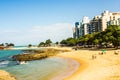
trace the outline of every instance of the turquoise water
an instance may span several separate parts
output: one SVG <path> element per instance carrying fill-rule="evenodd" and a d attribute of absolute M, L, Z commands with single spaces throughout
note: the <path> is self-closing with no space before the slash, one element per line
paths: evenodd
<path fill-rule="evenodd" d="M 0 60 L 5 60 L 14 55 L 24 53 L 20 50 L 0 50 Z"/>
<path fill-rule="evenodd" d="M 20 54 L 24 52 L 20 50 L 0 50 L 0 68 L 12 66 L 16 65 L 16 61 L 13 61 L 12 58 L 13 55 Z"/>
<path fill-rule="evenodd" d="M 9 72 L 15 76 L 18 80 L 48 80 L 53 77 L 56 76 L 58 75 L 56 74 L 59 74 L 66 70 L 68 67 L 66 64 L 67 64 L 67 61 L 63 61 L 65 60 L 57 57 L 55 58 L 50 58 L 42 60 L 32 61 L 31 61 L 26 64 L 18 65 L 10 67 L 7 67 L 3 69 Z"/>
<path fill-rule="evenodd" d="M 67 59 L 65 59 L 58 57 L 49 58 L 40 60 L 30 61 L 26 63 L 28 64 L 24 64 L 18 65 L 17 66 L 16 61 L 12 61 L 11 56 L 16 55 L 14 54 L 19 54 L 24 53 L 20 50 L 2 50 L 4 51 L 0 51 L 0 60 L 3 60 L 1 61 L 0 62 L 0 69 L 6 70 L 7 71 L 17 78 L 17 80 L 50 80 L 50 79 L 59 75 L 65 72 L 66 72 L 70 65 L 70 61 L 69 64 Z M 61 78 L 60 80 L 62 80 Z"/>

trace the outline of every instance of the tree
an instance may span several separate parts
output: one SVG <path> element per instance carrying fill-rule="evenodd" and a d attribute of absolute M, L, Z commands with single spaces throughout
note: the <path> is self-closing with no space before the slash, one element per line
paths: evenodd
<path fill-rule="evenodd" d="M 45 45 L 47 46 L 51 46 L 49 45 L 53 42 L 49 39 L 45 41 Z"/>
<path fill-rule="evenodd" d="M 88 34 L 88 42 L 87 40 L 88 46 L 92 45 L 94 38 L 95 34 L 94 33 L 92 34 Z"/>
<path fill-rule="evenodd" d="M 60 43 L 58 42 L 54 43 L 58 45 Z"/>
<path fill-rule="evenodd" d="M 116 49 L 119 45 L 120 41 L 120 30 L 119 26 L 115 25 L 112 25 L 108 26 L 108 28 L 106 30 L 107 35 L 110 31 L 112 34 L 113 35 L 109 36 L 109 41 L 111 41 L 115 48 L 116 46 Z"/>
<path fill-rule="evenodd" d="M 43 42 L 39 42 L 41 43 L 37 46 L 40 47 L 44 47 L 45 45 L 45 43 Z"/>
<path fill-rule="evenodd" d="M 5 43 L 6 47 L 11 47 L 16 46 L 12 43 Z"/>
<path fill-rule="evenodd" d="M 108 27 L 105 31 L 92 33 L 93 34 L 89 34 L 82 36 L 80 36 L 77 40 L 73 38 L 70 37 L 70 38 L 65 39 L 60 42 L 60 44 L 62 44 L 68 46 L 73 46 L 77 44 L 82 45 L 88 45 L 89 48 L 89 45 L 94 45 L 92 46 L 97 45 L 99 45 L 99 47 L 103 47 L 103 45 L 106 45 L 107 48 L 109 44 L 115 45 L 113 46 L 117 48 L 120 44 L 120 27 L 119 27 L 116 25 L 111 25 L 109 26 Z"/>
<path fill-rule="evenodd" d="M 7 46 L 15 46 L 13 45 L 15 44 L 11 43 Z"/>
<path fill-rule="evenodd" d="M 60 43 L 60 44 L 65 45 L 67 45 L 67 40 L 63 39 Z"/>
<path fill-rule="evenodd" d="M 73 38 L 70 37 L 70 38 L 65 39 L 67 40 L 64 39 L 59 43 L 66 46 L 75 46 L 77 44 L 77 40 Z"/>
<path fill-rule="evenodd" d="M 32 44 L 29 44 L 28 46 L 29 48 L 32 47 Z"/>
<path fill-rule="evenodd" d="M 99 41 L 100 40 L 96 39 L 93 41 L 96 46 L 98 45 Z"/>
<path fill-rule="evenodd" d="M 0 43 L 0 46 L 4 46 L 3 42 L 1 45 Z"/>
<path fill-rule="evenodd" d="M 77 41 L 75 40 L 77 39 L 72 38 L 68 38 L 67 41 L 67 45 L 70 46 L 75 46 Z"/>
<path fill-rule="evenodd" d="M 77 39 L 77 44 L 79 45 L 83 45 L 84 43 L 84 38 L 85 37 L 81 36 Z"/>

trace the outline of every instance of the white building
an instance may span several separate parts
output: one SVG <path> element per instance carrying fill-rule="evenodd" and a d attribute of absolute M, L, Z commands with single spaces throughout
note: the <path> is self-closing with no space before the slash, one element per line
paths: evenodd
<path fill-rule="evenodd" d="M 89 17 L 84 16 L 82 21 L 83 33 L 84 35 L 89 34 L 89 24 L 90 20 Z"/>
<path fill-rule="evenodd" d="M 107 30 L 107 26 L 112 25 L 116 25 L 120 26 L 120 12 L 114 12 L 104 11 L 101 15 L 95 16 L 91 21 L 88 17 L 84 16 L 82 22 L 78 23 L 80 22 L 75 23 L 74 37 L 77 38 L 80 36 L 87 35 L 85 34 L 90 34 L 94 32 L 105 31 L 106 28 Z"/>
<path fill-rule="evenodd" d="M 110 25 L 118 25 L 120 28 L 120 18 L 116 19 L 118 20 L 111 20 L 107 23 L 108 27 Z"/>
<path fill-rule="evenodd" d="M 101 15 L 101 20 L 102 24 L 101 28 L 103 32 L 106 28 L 107 30 L 107 26 L 109 25 L 113 25 L 112 24 L 107 24 L 112 21 L 114 25 L 117 25 L 119 23 L 116 23 L 118 19 L 119 17 L 120 19 L 120 12 L 114 12 L 104 11 Z"/>

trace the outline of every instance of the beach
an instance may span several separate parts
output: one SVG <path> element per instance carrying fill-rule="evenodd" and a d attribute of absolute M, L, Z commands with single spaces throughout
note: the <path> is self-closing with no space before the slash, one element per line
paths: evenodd
<path fill-rule="evenodd" d="M 5 71 L 1 70 L 0 71 L 0 80 L 16 80 L 15 77 L 12 76 L 12 75 Z"/>
<path fill-rule="evenodd" d="M 80 64 L 79 69 L 74 73 L 70 76 L 64 79 L 65 80 L 120 80 L 120 54 L 116 55 L 114 53 L 115 50 L 110 50 L 106 51 L 106 53 L 102 55 L 98 54 L 102 51 L 98 50 L 80 50 L 74 51 L 76 50 L 71 50 L 71 52 L 67 52 L 59 54 L 56 56 L 70 58 L 75 60 L 79 62 Z M 93 54 L 95 57 L 96 58 L 92 58 Z M 68 49 L 70 49 L 69 47 Z"/>
<path fill-rule="evenodd" d="M 70 47 L 48 47 L 46 48 L 50 48 L 62 50 L 69 50 L 69 52 L 63 52 L 58 54 L 54 56 L 53 55 L 53 59 L 55 57 L 60 57 L 64 59 L 68 64 L 68 61 L 70 65 L 69 69 L 66 69 L 66 71 L 57 75 L 55 76 L 57 77 L 53 77 L 50 79 L 46 79 L 49 80 L 120 80 L 120 71 L 119 73 L 120 67 L 120 53 L 118 54 L 114 54 L 115 50 L 107 50 L 106 53 L 105 53 L 101 55 L 101 50 L 94 50 L 84 49 L 74 50 Z M 52 59 L 52 55 L 50 58 Z M 77 64 L 76 62 L 77 60 Z M 7 80 L 6 78 L 5 80 Z"/>

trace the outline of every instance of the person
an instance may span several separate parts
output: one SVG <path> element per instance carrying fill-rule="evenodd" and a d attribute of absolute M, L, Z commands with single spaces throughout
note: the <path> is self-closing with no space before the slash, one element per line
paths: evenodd
<path fill-rule="evenodd" d="M 103 48 L 99 54 L 102 55 L 106 53 L 106 50 L 104 49 Z"/>
<path fill-rule="evenodd" d="M 120 50 L 115 50 L 114 54 L 118 55 L 120 51 Z"/>
<path fill-rule="evenodd" d="M 93 54 L 92 57 L 92 59 L 96 59 L 96 54 Z"/>
<path fill-rule="evenodd" d="M 105 54 L 106 52 L 106 50 L 104 48 L 102 51 L 102 54 Z"/>

